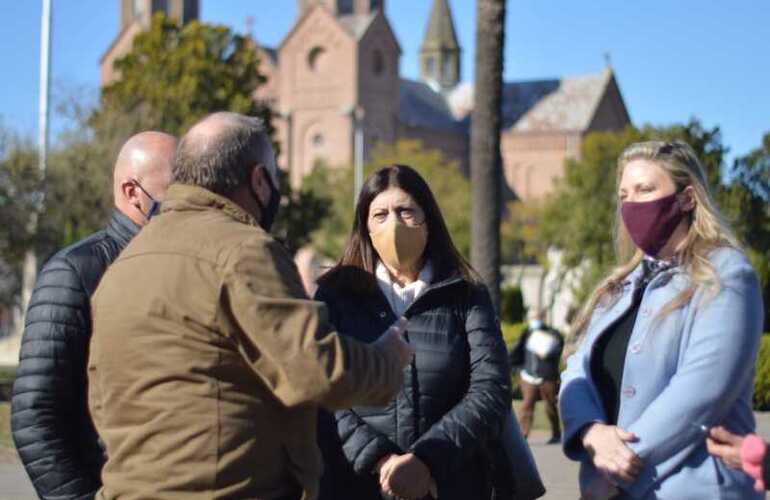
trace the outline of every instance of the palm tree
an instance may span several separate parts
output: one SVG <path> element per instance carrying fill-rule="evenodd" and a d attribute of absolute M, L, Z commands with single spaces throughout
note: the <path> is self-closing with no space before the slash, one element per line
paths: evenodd
<path fill-rule="evenodd" d="M 500 232 L 502 169 L 500 147 L 501 113 L 505 4 L 505 0 L 477 0 L 477 14 L 475 68 L 475 101 L 471 129 L 471 175 L 473 195 L 471 261 L 488 288 L 495 306 L 499 309 L 500 293 Z"/>

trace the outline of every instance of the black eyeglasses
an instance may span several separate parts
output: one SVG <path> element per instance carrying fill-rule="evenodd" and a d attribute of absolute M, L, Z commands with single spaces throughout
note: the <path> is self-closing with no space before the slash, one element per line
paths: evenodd
<path fill-rule="evenodd" d="M 149 199 L 153 201 L 156 201 L 154 197 L 145 189 L 137 179 L 132 179 L 132 181 Z"/>

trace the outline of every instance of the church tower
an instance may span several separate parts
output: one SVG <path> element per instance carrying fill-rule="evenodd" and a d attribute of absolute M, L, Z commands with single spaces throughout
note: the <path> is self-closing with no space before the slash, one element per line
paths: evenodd
<path fill-rule="evenodd" d="M 162 12 L 171 18 L 184 24 L 198 18 L 199 0 L 121 0 L 120 19 L 120 25 L 121 31 L 137 20 L 143 23 L 148 23 L 154 13 Z"/>
<path fill-rule="evenodd" d="M 374 145 L 381 142 L 390 144 L 396 140 L 399 103 L 399 72 L 400 46 L 383 11 L 384 0 L 297 0 L 299 15 L 294 26 L 278 48 L 280 78 L 278 108 L 282 118 L 277 127 L 282 146 L 281 166 L 289 170 L 292 185 L 296 186 L 319 165 L 343 167 L 352 165 L 357 153 L 363 152 L 365 157 Z"/>
<path fill-rule="evenodd" d="M 334 16 L 355 15 L 363 15 L 373 13 L 379 10 L 384 10 L 384 0 L 298 0 L 298 15 L 300 17 L 317 4 L 323 4 Z"/>
<path fill-rule="evenodd" d="M 100 60 L 101 78 L 101 86 L 107 85 L 116 78 L 113 68 L 114 61 L 124 55 L 130 50 L 135 36 L 140 32 L 148 28 L 154 14 L 160 12 L 164 13 L 170 18 L 182 24 L 198 19 L 199 13 L 199 0 L 120 0 L 120 30 L 113 42 Z"/>
<path fill-rule="evenodd" d="M 458 41 L 448 0 L 434 0 L 424 39 L 420 51 L 420 71 L 422 80 L 438 86 L 440 90 L 445 91 L 453 88 L 460 82 L 460 59 L 461 49 Z"/>

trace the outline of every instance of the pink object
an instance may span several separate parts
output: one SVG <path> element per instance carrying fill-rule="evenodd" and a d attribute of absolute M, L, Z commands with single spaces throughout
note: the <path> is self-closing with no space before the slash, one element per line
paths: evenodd
<path fill-rule="evenodd" d="M 761 438 L 754 434 L 750 434 L 745 437 L 742 444 L 740 452 L 741 459 L 744 472 L 755 480 L 755 489 L 760 492 L 765 492 L 765 485 L 763 479 L 763 464 L 768 445 Z"/>

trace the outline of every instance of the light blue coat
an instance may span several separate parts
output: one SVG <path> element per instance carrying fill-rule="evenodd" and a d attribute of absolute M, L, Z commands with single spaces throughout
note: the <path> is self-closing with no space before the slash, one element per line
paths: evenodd
<path fill-rule="evenodd" d="M 751 480 L 741 472 L 732 470 L 707 453 L 702 425 L 709 427 L 721 424 L 739 434 L 753 433 L 755 426 L 751 405 L 755 361 L 762 329 L 763 311 L 760 288 L 755 272 L 744 254 L 730 247 L 712 251 L 710 259 L 720 277 L 721 289 L 717 296 L 700 286 L 689 304 L 660 319 L 655 317 L 658 311 L 688 285 L 688 277 L 677 268 L 659 273 L 645 290 L 628 347 L 622 380 L 618 426 L 638 436 L 638 441 L 629 445 L 644 462 L 645 466 L 636 482 L 623 486 L 624 498 L 674 500 L 763 499 L 765 495 L 754 492 Z M 626 280 L 620 300 L 595 310 L 580 348 L 569 360 L 562 377 L 560 404 L 564 427 L 564 452 L 570 458 L 581 462 L 580 482 L 582 491 L 586 492 L 604 483 L 579 440 L 579 433 L 586 424 L 608 420 L 591 375 L 591 355 L 598 338 L 630 308 L 633 289 L 641 271 L 640 265 Z"/>

